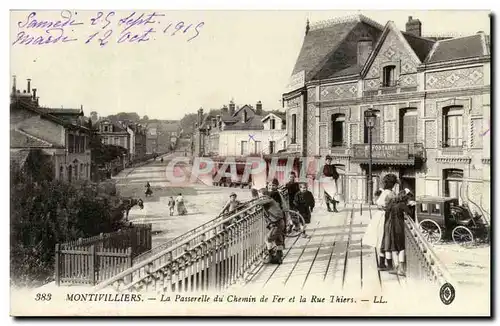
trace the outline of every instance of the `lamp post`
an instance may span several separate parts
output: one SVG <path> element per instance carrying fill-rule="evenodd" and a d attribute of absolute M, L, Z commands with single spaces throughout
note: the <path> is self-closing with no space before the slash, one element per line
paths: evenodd
<path fill-rule="evenodd" d="M 377 117 L 374 110 L 370 108 L 364 112 L 365 124 L 368 129 L 369 150 L 369 154 L 368 181 L 368 202 L 371 206 L 373 203 L 373 189 L 372 166 L 372 130 L 375 125 Z"/>

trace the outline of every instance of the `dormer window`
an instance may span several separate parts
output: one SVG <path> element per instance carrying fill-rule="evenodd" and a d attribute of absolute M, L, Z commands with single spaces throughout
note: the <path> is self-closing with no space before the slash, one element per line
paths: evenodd
<path fill-rule="evenodd" d="M 383 68 L 383 78 L 382 83 L 383 87 L 391 87 L 396 86 L 396 66 L 394 65 L 390 65 Z"/>
<path fill-rule="evenodd" d="M 242 117 L 242 121 L 244 124 L 247 120 L 247 113 L 248 112 L 244 111 Z"/>
<path fill-rule="evenodd" d="M 271 118 L 270 121 L 270 129 L 272 130 L 276 129 L 276 122 L 274 118 Z"/>

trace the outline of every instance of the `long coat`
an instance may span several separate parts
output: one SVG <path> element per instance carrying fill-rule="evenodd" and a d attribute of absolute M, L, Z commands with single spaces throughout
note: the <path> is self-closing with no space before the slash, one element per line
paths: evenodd
<path fill-rule="evenodd" d="M 309 191 L 304 191 L 306 192 L 298 192 L 295 196 L 294 201 L 294 205 L 300 214 L 301 214 L 305 221 L 305 223 L 309 224 L 311 220 L 311 212 L 315 206 L 315 202 L 313 194 Z"/>

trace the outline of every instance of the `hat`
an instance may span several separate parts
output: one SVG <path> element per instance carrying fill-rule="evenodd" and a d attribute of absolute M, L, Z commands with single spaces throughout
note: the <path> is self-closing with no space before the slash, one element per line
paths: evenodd
<path fill-rule="evenodd" d="M 279 182 L 277 178 L 275 178 L 272 180 L 272 184 L 278 186 L 279 186 Z"/>
<path fill-rule="evenodd" d="M 235 196 L 236 197 L 237 197 L 236 193 L 232 192 L 229 197 Z"/>
<path fill-rule="evenodd" d="M 332 157 L 329 155 L 327 155 L 325 159 L 326 160 L 332 160 Z"/>

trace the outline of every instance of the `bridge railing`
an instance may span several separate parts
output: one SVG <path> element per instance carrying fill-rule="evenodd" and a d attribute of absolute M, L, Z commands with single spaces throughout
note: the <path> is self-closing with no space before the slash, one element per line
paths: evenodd
<path fill-rule="evenodd" d="M 419 281 L 425 281 L 436 285 L 441 286 L 447 283 L 454 283 L 452 278 L 446 267 L 444 265 L 433 250 L 431 244 L 426 241 L 419 227 L 409 216 L 405 215 L 405 245 L 407 272 L 406 272 L 408 279 Z"/>
<path fill-rule="evenodd" d="M 453 279 L 447 269 L 442 263 L 432 248 L 432 246 L 424 237 L 419 227 L 410 217 L 405 214 L 405 244 L 406 266 L 406 277 L 412 281 L 425 281 L 425 283 L 433 284 L 440 287 L 446 283 L 453 283 Z M 369 208 L 370 216 L 372 215 L 371 205 Z"/>
<path fill-rule="evenodd" d="M 218 218 L 208 225 L 197 232 L 192 232 L 171 246 L 139 262 L 135 265 L 95 287 L 96 291 L 106 288 L 111 287 L 118 291 L 134 291 L 177 292 L 216 290 L 228 287 L 244 277 L 246 272 L 262 259 L 265 247 L 264 240 L 266 229 L 262 208 L 251 202 L 248 206 L 236 213 L 224 218 Z"/>

